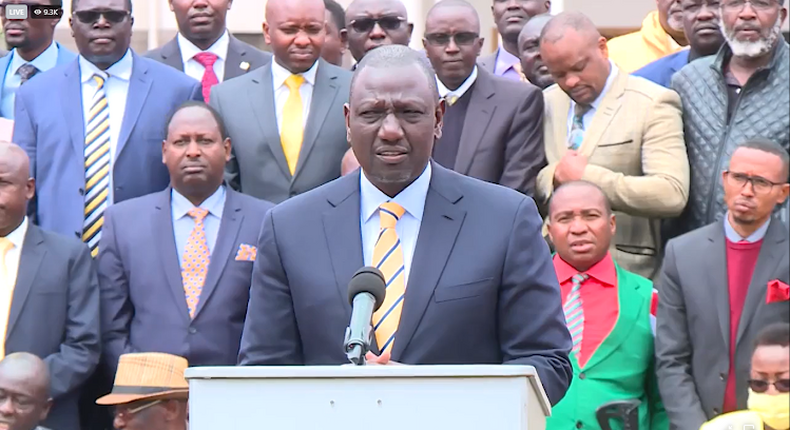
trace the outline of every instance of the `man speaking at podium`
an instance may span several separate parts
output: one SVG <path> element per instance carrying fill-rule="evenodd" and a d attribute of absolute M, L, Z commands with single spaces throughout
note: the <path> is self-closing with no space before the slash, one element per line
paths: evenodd
<path fill-rule="evenodd" d="M 572 375 L 568 356 L 572 343 L 563 317 L 559 288 L 548 248 L 541 236 L 541 219 L 532 199 L 507 188 L 459 175 L 430 161 L 434 142 L 440 137 L 445 104 L 439 99 L 433 69 L 419 53 L 403 46 L 382 46 L 364 56 L 352 79 L 350 101 L 345 107 L 348 138 L 362 169 L 285 202 L 271 210 L 264 219 L 239 358 L 241 365 L 338 365 L 348 361 L 342 343 L 352 310 L 347 297 L 348 284 L 355 272 L 363 266 L 379 267 L 387 284 L 385 304 L 372 316 L 375 335 L 368 360 L 381 365 L 391 361 L 407 364 L 515 364 L 535 366 L 551 404 L 555 404 L 564 396 Z"/>

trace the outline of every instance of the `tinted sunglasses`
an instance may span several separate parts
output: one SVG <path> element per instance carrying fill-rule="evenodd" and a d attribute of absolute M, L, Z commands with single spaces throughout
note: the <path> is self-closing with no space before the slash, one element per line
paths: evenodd
<path fill-rule="evenodd" d="M 748 383 L 751 390 L 757 393 L 763 393 L 767 391 L 772 384 L 778 392 L 782 393 L 786 393 L 790 392 L 790 379 L 781 379 L 773 382 L 769 382 L 764 380 L 748 380 Z"/>
<path fill-rule="evenodd" d="M 455 34 L 437 33 L 426 34 L 425 39 L 429 44 L 439 46 L 447 46 L 452 39 L 457 46 L 466 46 L 474 44 L 479 36 L 477 33 L 471 32 L 460 32 Z"/>
<path fill-rule="evenodd" d="M 383 30 L 388 31 L 396 30 L 400 28 L 405 19 L 397 16 L 386 16 L 377 19 L 375 18 L 364 18 L 351 21 L 349 25 L 355 31 L 359 33 L 368 33 L 378 24 Z"/>
<path fill-rule="evenodd" d="M 130 12 L 125 10 L 103 10 L 101 11 L 87 10 L 77 11 L 73 12 L 79 21 L 85 24 L 92 24 L 98 22 L 102 16 L 103 16 L 106 21 L 115 24 L 123 22 L 130 14 Z"/>

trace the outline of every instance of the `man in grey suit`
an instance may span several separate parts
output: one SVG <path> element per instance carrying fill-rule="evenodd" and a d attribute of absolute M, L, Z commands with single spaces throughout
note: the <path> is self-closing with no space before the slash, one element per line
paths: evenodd
<path fill-rule="evenodd" d="M 526 81 L 519 57 L 518 40 L 520 32 L 529 19 L 535 16 L 549 12 L 551 5 L 551 0 L 493 0 L 492 11 L 493 17 L 502 40 L 502 45 L 493 53 L 480 58 L 478 62 L 482 67 L 495 75 L 518 81 Z"/>
<path fill-rule="evenodd" d="M 427 16 L 423 44 L 436 73 L 439 94 L 446 99 L 448 107 L 444 117 L 442 135 L 434 149 L 433 157 L 436 162 L 457 172 L 487 181 L 500 184 L 532 196 L 539 171 L 547 165 L 543 137 L 543 93 L 532 84 L 522 84 L 498 77 L 475 64 L 484 41 L 480 36 L 479 16 L 473 6 L 464 0 L 443 0 L 432 7 Z"/>
<path fill-rule="evenodd" d="M 271 55 L 235 38 L 226 28 L 227 14 L 232 5 L 232 0 L 169 0 L 170 8 L 174 13 L 179 29 L 178 35 L 161 47 L 147 52 L 145 56 L 176 68 L 202 83 L 204 91 L 204 100 L 208 103 L 210 87 L 226 80 L 241 76 L 271 62 Z"/>
<path fill-rule="evenodd" d="M 519 364 L 535 366 L 552 405 L 562 398 L 572 378 L 568 355 L 571 343 L 561 308 L 558 283 L 547 247 L 541 236 L 541 220 L 533 199 L 506 188 L 460 175 L 429 161 L 434 141 L 440 136 L 444 104 L 438 96 L 433 70 L 421 54 L 405 46 L 391 45 L 369 52 L 356 71 L 349 104 L 345 108 L 348 136 L 363 169 L 275 207 L 266 217 L 259 243 L 260 257 L 254 269 L 250 302 L 240 355 L 241 365 L 331 365 L 346 362 L 342 339 L 352 311 L 347 298 L 347 286 L 353 274 L 363 266 L 379 266 L 388 284 L 386 300 L 373 318 L 376 339 L 368 360 L 381 364 L 395 361 L 411 364 Z"/>
<path fill-rule="evenodd" d="M 35 194 L 35 182 L 30 176 L 29 160 L 24 150 L 13 144 L 2 142 L 0 148 L 0 249 L 0 358 L 18 352 L 28 352 L 42 358 L 47 365 L 51 376 L 50 395 L 54 404 L 44 425 L 62 430 L 80 430 L 78 400 L 83 385 L 96 368 L 100 358 L 99 291 L 92 259 L 88 247 L 78 239 L 44 231 L 30 222 L 26 216 L 26 204 Z"/>
<path fill-rule="evenodd" d="M 322 0 L 269 0 L 266 5 L 266 21 L 263 26 L 266 42 L 271 45 L 274 53 L 274 61 L 244 76 L 219 85 L 211 91 L 211 105 L 219 111 L 226 122 L 233 145 L 230 160 L 226 168 L 226 178 L 232 188 L 240 192 L 277 203 L 326 183 L 340 176 L 341 159 L 348 148 L 342 117 L 342 106 L 348 99 L 351 73 L 320 59 L 326 32 L 324 4 Z"/>
<path fill-rule="evenodd" d="M 788 285 L 790 281 L 790 254 L 787 229 L 771 217 L 774 208 L 785 201 L 790 191 L 787 181 L 790 161 L 787 151 L 775 142 L 761 139 L 744 142 L 732 155 L 728 169 L 723 174 L 724 191 L 728 212 L 724 219 L 669 241 L 658 287 L 661 298 L 658 305 L 656 348 L 659 387 L 672 429 L 697 430 L 706 421 L 722 413 L 746 409 L 750 359 L 756 334 L 769 322 L 790 322 L 790 313 Z"/>
<path fill-rule="evenodd" d="M 121 203 L 110 208 L 105 219 L 105 232 L 98 261 L 102 303 L 102 319 L 104 358 L 114 375 L 121 354 L 135 352 L 162 352 L 186 357 L 190 365 L 235 365 L 246 314 L 252 269 L 255 260 L 257 239 L 265 213 L 274 205 L 230 190 L 223 183 L 224 165 L 229 157 L 231 144 L 220 116 L 209 105 L 191 101 L 179 108 L 169 122 L 167 137 L 163 145 L 163 160 L 170 172 L 172 188 Z M 152 235 L 139 233 L 152 230 Z"/>

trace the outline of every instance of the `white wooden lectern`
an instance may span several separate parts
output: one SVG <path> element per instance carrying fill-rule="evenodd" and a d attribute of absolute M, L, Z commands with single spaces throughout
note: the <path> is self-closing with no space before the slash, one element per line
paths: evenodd
<path fill-rule="evenodd" d="M 198 367 L 188 369 L 186 373 L 190 389 L 190 430 L 351 430 L 356 429 L 401 430 L 544 430 L 546 417 L 550 414 L 550 405 L 533 366 L 499 365 L 450 365 L 422 366 L 383 366 Z"/>

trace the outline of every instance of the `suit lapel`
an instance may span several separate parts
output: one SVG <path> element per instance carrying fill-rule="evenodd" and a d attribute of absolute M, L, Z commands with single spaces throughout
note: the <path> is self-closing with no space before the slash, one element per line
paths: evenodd
<path fill-rule="evenodd" d="M 161 256 L 160 260 L 165 277 L 170 290 L 173 295 L 174 302 L 182 319 L 189 321 L 190 319 L 183 286 L 179 259 L 175 242 L 171 208 L 171 188 L 169 187 L 160 193 L 155 206 L 155 215 L 153 219 L 153 228 L 155 237 L 159 239 L 161 245 L 159 249 Z"/>
<path fill-rule="evenodd" d="M 712 298 L 715 303 L 722 337 L 725 344 L 729 349 L 730 341 L 730 308 L 727 273 L 726 248 L 724 229 L 722 222 L 718 222 L 708 227 L 709 231 L 708 239 L 711 244 L 711 251 L 706 259 L 706 263 L 705 278 L 708 279 L 708 289 L 707 296 Z"/>
<path fill-rule="evenodd" d="M 161 48 L 160 53 L 164 63 L 180 71 L 184 72 L 184 67 L 179 44 L 178 45 L 177 36 L 172 39 L 166 44 Z"/>
<path fill-rule="evenodd" d="M 616 265 L 617 274 L 618 304 L 618 318 L 612 330 L 595 351 L 584 366 L 585 370 L 589 369 L 602 362 L 621 346 L 629 336 L 639 319 L 644 317 L 642 313 L 646 307 L 642 305 L 643 298 L 638 294 L 638 290 L 645 287 L 635 282 L 629 282 L 629 277 L 624 276 L 622 269 Z"/>
<path fill-rule="evenodd" d="M 619 110 L 621 106 L 621 97 L 624 93 L 628 76 L 619 71 L 618 72 L 612 84 L 595 113 L 589 129 L 585 131 L 582 145 L 580 149 L 580 153 L 588 157 L 592 155 L 616 114 Z M 567 131 L 567 122 L 565 125 Z"/>
<path fill-rule="evenodd" d="M 286 177 L 291 177 L 290 171 L 282 148 L 276 117 L 276 111 L 273 86 L 273 80 L 271 67 L 270 63 L 252 72 L 254 73 L 253 82 L 257 84 L 260 89 L 259 91 L 253 90 L 248 93 L 248 99 L 251 105 L 264 139 L 267 143 L 279 168 Z"/>
<path fill-rule="evenodd" d="M 432 175 L 419 234 L 414 252 L 404 300 L 403 308 L 392 353 L 393 360 L 398 361 L 408 346 L 424 314 L 452 251 L 466 215 L 466 211 L 456 205 L 464 196 L 455 185 L 450 171 L 432 162 Z"/>
<path fill-rule="evenodd" d="M 329 194 L 327 198 L 330 208 L 323 215 L 323 227 L 329 250 L 329 255 L 336 280 L 336 285 L 346 312 L 350 315 L 351 309 L 348 299 L 348 284 L 354 273 L 364 265 L 361 234 L 360 212 L 359 169 L 356 172 L 338 179 L 336 186 L 329 188 Z"/>
<path fill-rule="evenodd" d="M 2 78 L 0 78 L 0 98 L 4 92 L 5 85 L 5 79 L 8 73 L 8 70 L 10 63 L 12 55 L 13 54 L 9 53 L 4 56 L 0 58 L 0 72 L 3 72 Z"/>
<path fill-rule="evenodd" d="M 296 180 L 303 169 L 310 152 L 315 144 L 321 129 L 333 104 L 338 91 L 337 75 L 334 71 L 330 69 L 329 64 L 320 59 L 316 73 L 316 79 L 311 100 L 311 104 L 304 134 L 303 142 L 301 147 L 293 180 Z"/>
<path fill-rule="evenodd" d="M 132 70 L 127 97 L 127 101 L 123 120 L 117 144 L 116 159 L 121 156 L 123 149 L 128 141 L 131 133 L 137 123 L 148 94 L 151 88 L 151 78 L 147 75 L 148 71 L 147 66 L 143 63 L 142 58 L 132 52 L 133 60 Z"/>
<path fill-rule="evenodd" d="M 84 126 L 84 118 L 82 100 L 82 92 L 79 60 L 74 60 L 70 66 L 66 68 L 65 72 L 64 87 L 64 95 L 61 99 L 64 117 L 68 126 L 73 147 L 78 160 L 84 160 L 85 133 Z M 80 161 L 80 165 L 83 166 L 83 161 Z"/>
<path fill-rule="evenodd" d="M 197 317 L 216 288 L 221 277 L 230 259 L 236 257 L 233 253 L 238 235 L 244 216 L 237 193 L 230 189 L 230 187 L 226 187 L 226 198 L 219 230 L 217 236 L 213 251 L 211 254 L 207 275 L 200 296 L 197 308 L 195 314 L 195 319 Z"/>
<path fill-rule="evenodd" d="M 551 121 L 553 121 L 553 133 L 555 144 L 557 147 L 559 156 L 562 157 L 567 150 L 568 132 L 568 128 L 567 115 L 570 109 L 571 104 L 571 100 L 565 93 L 560 90 L 556 90 L 560 92 L 556 110 L 552 109 L 552 111 L 558 114 L 552 116 Z M 567 113 L 565 115 L 561 114 L 563 112 Z"/>
<path fill-rule="evenodd" d="M 493 97 L 495 93 L 489 74 L 485 69 L 481 67 L 473 87 L 463 127 L 454 170 L 462 174 L 467 174 L 472 163 L 474 154 L 481 143 L 491 119 L 496 109 Z"/>
<path fill-rule="evenodd" d="M 225 80 L 231 79 L 242 75 L 248 71 L 248 69 L 241 69 L 240 65 L 244 60 L 244 58 L 247 54 L 245 45 L 231 35 L 229 39 L 227 58 L 225 62 L 224 79 Z"/>
<path fill-rule="evenodd" d="M 36 275 L 40 269 L 46 254 L 46 249 L 42 246 L 44 239 L 38 227 L 28 222 L 28 228 L 25 237 L 20 258 L 17 277 L 12 299 L 7 327 L 5 340 L 7 340 L 12 332 L 24 306 L 27 298 L 33 286 Z"/>
<path fill-rule="evenodd" d="M 764 238 L 750 283 L 738 326 L 736 341 L 736 348 L 743 336 L 761 304 L 765 303 L 767 284 L 776 270 L 782 250 L 787 249 L 787 233 L 784 227 L 778 219 L 772 219 Z"/>

